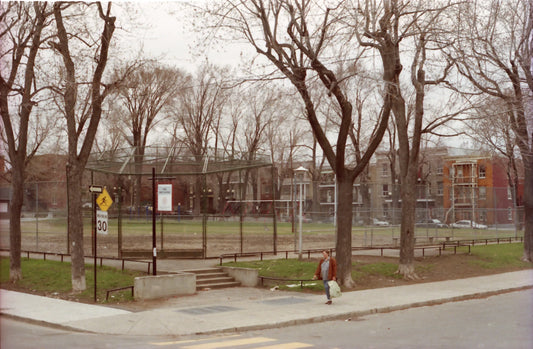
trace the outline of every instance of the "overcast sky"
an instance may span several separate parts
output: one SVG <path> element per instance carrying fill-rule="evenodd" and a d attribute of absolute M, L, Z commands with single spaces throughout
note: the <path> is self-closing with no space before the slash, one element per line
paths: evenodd
<path fill-rule="evenodd" d="M 252 51 L 250 47 L 240 44 L 229 42 L 219 44 L 213 41 L 211 36 L 206 39 L 206 32 L 198 32 L 203 24 L 200 18 L 195 17 L 195 12 L 192 6 L 188 5 L 186 1 L 169 1 L 165 2 L 138 1 L 127 3 L 118 3 L 116 7 L 118 27 L 116 38 L 120 46 L 131 47 L 130 55 L 135 55 L 141 48 L 144 56 L 158 59 L 160 62 L 191 71 L 195 69 L 202 60 L 208 59 L 212 63 L 219 65 L 235 65 L 239 63 L 241 55 L 250 54 Z M 194 5 L 199 6 L 204 1 L 194 1 Z"/>

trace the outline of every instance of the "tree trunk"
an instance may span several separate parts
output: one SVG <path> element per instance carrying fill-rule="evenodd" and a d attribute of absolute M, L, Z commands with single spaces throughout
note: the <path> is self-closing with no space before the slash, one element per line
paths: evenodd
<path fill-rule="evenodd" d="M 109 46 L 115 27 L 115 17 L 110 16 L 111 3 L 108 4 L 107 13 L 104 13 L 101 3 L 96 3 L 100 17 L 105 23 L 100 39 L 99 54 L 95 55 L 96 63 L 91 84 L 90 109 L 90 115 L 81 148 L 79 142 L 78 123 L 82 115 L 77 115 L 76 110 L 78 95 L 78 83 L 76 79 L 76 67 L 70 53 L 69 42 L 69 36 L 63 21 L 63 3 L 54 3 L 54 17 L 56 22 L 58 43 L 53 42 L 52 46 L 62 55 L 65 71 L 65 86 L 62 95 L 64 102 L 64 110 L 68 133 L 68 152 L 69 156 L 66 171 L 67 178 L 68 212 L 68 229 L 71 258 L 71 278 L 73 291 L 78 292 L 86 289 L 83 241 L 83 226 L 81 204 L 82 182 L 83 174 L 94 140 L 101 117 L 102 111 L 102 103 L 105 96 L 105 88 L 102 92 L 101 80 L 107 63 Z"/>
<path fill-rule="evenodd" d="M 12 72 L 2 69 L 3 73 L 8 73 L 9 78 L 5 80 L 2 75 L 0 87 L 0 112 L 3 122 L 3 139 L 6 143 L 12 166 L 12 197 L 10 211 L 10 282 L 16 282 L 22 279 L 21 262 L 21 226 L 20 222 L 22 206 L 24 199 L 24 189 L 26 164 L 32 155 L 27 155 L 29 119 L 34 105 L 32 99 L 35 87 L 35 75 L 34 68 L 37 56 L 41 43 L 41 36 L 47 17 L 47 4 L 35 3 L 31 5 L 21 5 L 20 9 L 26 13 L 30 13 L 29 9 L 32 5 L 35 12 L 35 18 L 25 17 L 18 19 L 24 21 L 20 25 L 33 29 L 27 31 L 23 30 L 16 35 L 21 41 L 13 38 L 13 51 L 11 64 L 7 64 L 4 68 L 10 67 Z M 17 118 L 13 118 L 9 111 L 8 96 L 14 92 L 21 93 L 18 109 L 19 118 L 16 123 L 18 127 L 18 135 L 13 132 L 13 122 Z M 19 67 L 23 73 L 24 79 L 14 79 L 18 75 Z M 2 38 L 7 37 L 10 30 L 6 29 L 2 34 Z M 24 61 L 23 69 L 20 65 L 22 56 L 26 57 Z M 24 32 L 28 33 L 26 37 L 17 35 Z M 36 145 L 35 152 L 40 145 Z M 3 15 L 8 15 L 4 11 Z"/>
<path fill-rule="evenodd" d="M 250 178 L 252 193 L 252 200 L 254 200 L 254 205 L 257 205 L 257 200 L 260 200 L 258 187 L 258 183 L 259 179 L 258 178 L 258 174 L 257 170 L 250 170 Z M 259 212 L 255 212 L 255 207 L 253 209 L 255 214 Z"/>
<path fill-rule="evenodd" d="M 338 195 L 337 228 L 336 255 L 338 268 L 337 277 L 339 283 L 349 288 L 354 287 L 355 284 L 351 276 L 351 271 L 352 241 L 351 236 L 352 222 L 353 180 L 347 176 L 337 175 Z"/>
<path fill-rule="evenodd" d="M 136 173 L 134 177 L 134 190 L 132 194 L 134 195 L 134 204 L 135 214 L 136 216 L 140 216 L 144 214 L 142 210 L 141 204 L 142 184 L 142 163 L 139 163 L 136 156 L 135 163 L 135 173 Z"/>
<path fill-rule="evenodd" d="M 67 178 L 68 212 L 68 230 L 70 246 L 71 262 L 71 270 L 72 288 L 74 292 L 80 292 L 86 289 L 84 254 L 83 239 L 83 225 L 81 205 L 81 199 L 83 168 L 78 162 L 73 162 L 69 159 L 66 170 Z"/>
<path fill-rule="evenodd" d="M 402 275 L 407 279 L 419 279 L 415 273 L 414 262 L 415 230 L 416 191 L 416 172 L 413 171 L 414 175 L 410 174 L 402 180 L 401 191 L 402 204 L 401 209 L 401 220 L 400 253 L 398 273 Z"/>
<path fill-rule="evenodd" d="M 313 180 L 312 183 L 312 214 L 313 222 L 315 222 L 324 218 L 326 217 L 321 217 L 320 206 L 320 191 L 319 187 L 320 181 L 318 180 Z"/>
<path fill-rule="evenodd" d="M 361 174 L 360 179 L 360 193 L 362 200 L 362 207 L 368 208 L 368 210 L 362 213 L 362 218 L 365 225 L 369 225 L 373 222 L 371 220 L 372 216 L 370 211 L 371 205 L 371 196 L 369 186 L 370 179 L 369 174 L 369 166 L 366 166 Z"/>
<path fill-rule="evenodd" d="M 203 213 L 203 197 L 204 193 L 203 176 L 197 175 L 195 178 L 194 200 L 194 204 L 193 211 L 194 216 L 199 216 Z"/>
<path fill-rule="evenodd" d="M 224 175 L 222 174 L 217 174 L 216 179 L 217 177 L 218 187 L 218 195 L 215 195 L 215 197 L 218 197 L 217 204 L 217 211 L 219 214 L 223 214 L 226 206 L 227 201 L 230 200 L 228 191 L 229 187 L 229 186 L 224 180 Z"/>
<path fill-rule="evenodd" d="M 142 148 L 138 139 L 135 139 L 134 142 L 135 153 L 134 162 L 135 174 L 134 181 L 134 205 L 136 212 L 136 216 L 141 216 L 145 214 L 142 207 L 142 176 L 144 153 L 144 149 Z M 133 137 L 139 138 L 135 132 Z"/>
<path fill-rule="evenodd" d="M 17 160 L 13 165 L 12 187 L 13 191 L 12 195 L 10 211 L 10 282 L 15 283 L 22 279 L 21 262 L 21 225 L 20 221 L 21 217 L 21 211 L 23 203 L 24 184 L 23 175 L 24 172 L 23 168 L 24 164 L 19 164 Z"/>
<path fill-rule="evenodd" d="M 524 235 L 524 250 L 523 259 L 524 261 L 533 262 L 533 156 L 532 155 L 524 158 L 524 173 L 525 171 L 524 180 L 524 214 L 525 218 Z"/>

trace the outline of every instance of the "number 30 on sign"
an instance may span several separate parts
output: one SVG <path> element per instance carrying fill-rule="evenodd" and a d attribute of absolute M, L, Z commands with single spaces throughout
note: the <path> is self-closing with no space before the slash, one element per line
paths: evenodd
<path fill-rule="evenodd" d="M 107 211 L 105 211 L 97 210 L 96 215 L 96 231 L 98 234 L 102 234 L 107 235 L 108 233 L 108 215 Z"/>

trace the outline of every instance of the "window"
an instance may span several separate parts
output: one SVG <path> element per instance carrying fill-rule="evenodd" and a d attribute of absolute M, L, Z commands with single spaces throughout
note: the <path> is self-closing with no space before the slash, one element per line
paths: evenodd
<path fill-rule="evenodd" d="M 461 187 L 459 187 L 457 191 L 456 198 L 460 200 L 464 201 L 466 196 L 465 195 L 465 189 Z"/>
<path fill-rule="evenodd" d="M 463 168 L 461 167 L 457 167 L 457 176 L 458 178 L 462 178 L 463 176 Z"/>
<path fill-rule="evenodd" d="M 442 195 L 444 194 L 443 191 L 443 182 L 437 182 L 437 193 L 438 195 Z"/>
<path fill-rule="evenodd" d="M 388 165 L 387 163 L 383 163 L 382 166 L 382 171 L 381 176 L 384 177 L 388 177 Z"/>
<path fill-rule="evenodd" d="M 512 200 L 513 198 L 513 189 L 512 187 L 508 187 L 507 190 L 507 198 L 508 200 Z"/>
<path fill-rule="evenodd" d="M 438 175 L 442 175 L 443 173 L 443 167 L 440 163 L 437 168 L 437 173 Z"/>
<path fill-rule="evenodd" d="M 383 184 L 382 187 L 382 196 L 386 196 L 385 197 L 389 195 L 389 188 L 388 184 Z"/>
<path fill-rule="evenodd" d="M 479 170 L 479 178 L 486 178 L 486 169 L 485 165 L 480 165 Z"/>
<path fill-rule="evenodd" d="M 484 209 L 480 210 L 479 214 L 479 218 L 481 222 L 486 222 L 486 211 L 487 210 Z"/>
<path fill-rule="evenodd" d="M 513 211 L 511 207 L 508 207 L 508 219 L 509 221 L 513 221 Z"/>
<path fill-rule="evenodd" d="M 486 187 L 482 186 L 480 186 L 479 189 L 479 199 L 481 200 L 485 200 L 486 198 Z"/>
<path fill-rule="evenodd" d="M 354 186 L 352 191 L 353 199 L 354 202 L 359 202 L 359 188 L 355 186 Z"/>

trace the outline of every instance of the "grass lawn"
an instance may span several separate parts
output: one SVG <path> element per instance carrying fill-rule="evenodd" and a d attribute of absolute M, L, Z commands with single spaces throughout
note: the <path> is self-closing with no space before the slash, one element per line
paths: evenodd
<path fill-rule="evenodd" d="M 458 254 L 439 257 L 418 258 L 415 264 L 415 272 L 422 277 L 422 282 L 439 281 L 449 279 L 484 275 L 522 269 L 533 268 L 532 264 L 521 261 L 523 250 L 523 244 L 519 243 L 471 247 L 471 255 L 467 255 L 467 249 L 461 252 L 458 248 Z M 398 268 L 398 259 L 390 257 L 364 256 L 354 256 L 352 264 L 352 277 L 356 284 L 356 289 L 374 288 L 378 287 L 393 286 L 406 283 L 399 274 L 395 274 Z M 253 268 L 258 269 L 261 276 L 291 279 L 312 279 L 317 266 L 317 260 L 308 260 L 300 261 L 296 259 L 281 259 L 247 262 L 231 262 L 223 264 L 227 266 Z M 301 290 L 299 282 L 271 281 L 282 289 Z M 313 291 L 322 290 L 323 286 L 321 280 L 311 282 L 304 282 L 303 290 Z"/>
<path fill-rule="evenodd" d="M 466 249 L 455 255 L 434 256 L 416 259 L 415 270 L 422 280 L 416 281 L 403 280 L 396 272 L 398 265 L 398 258 L 388 257 L 355 255 L 352 260 L 352 277 L 356 284 L 355 290 L 410 284 L 414 282 L 430 282 L 484 275 L 533 268 L 531 263 L 522 262 L 523 244 L 515 243 L 472 247 L 470 255 Z M 71 276 L 70 263 L 46 260 L 22 259 L 23 280 L 16 284 L 9 283 L 9 258 L 0 258 L 0 288 L 55 297 L 76 301 L 92 303 L 94 295 L 93 265 L 86 265 L 87 290 L 77 294 L 71 293 Z M 223 263 L 227 266 L 253 268 L 258 269 L 261 276 L 291 279 L 312 279 L 317 266 L 318 259 L 305 260 L 289 259 L 270 260 Z M 105 290 L 133 285 L 134 277 L 146 274 L 132 271 L 122 271 L 105 266 L 97 268 L 98 282 L 97 298 L 99 303 L 105 303 Z M 280 289 L 309 292 L 323 292 L 322 281 L 312 281 L 304 282 L 304 287 L 300 288 L 300 282 L 281 282 L 277 281 L 266 286 L 278 285 Z M 109 303 L 132 302 L 131 290 L 112 293 Z"/>
<path fill-rule="evenodd" d="M 509 267 L 521 267 L 528 264 L 520 260 L 523 253 L 523 244 L 500 244 L 498 245 L 473 246 L 470 253 L 478 258 L 474 260 L 471 263 L 486 269 L 498 269 L 504 266 Z"/>
<path fill-rule="evenodd" d="M 94 302 L 94 281 L 93 265 L 86 265 L 86 280 L 87 288 L 84 292 L 75 294 L 71 292 L 71 267 L 70 263 L 64 262 L 23 258 L 21 263 L 23 279 L 14 285 L 9 282 L 9 259 L 1 257 L 0 260 L 0 287 L 6 289 L 43 295 L 51 296 L 84 302 Z M 123 271 L 109 267 L 103 266 L 97 268 L 97 299 L 99 303 L 105 303 L 106 294 L 106 290 L 128 286 L 133 286 L 134 277 L 146 275 L 140 272 L 127 270 Z M 129 301 L 133 300 L 131 294 L 131 290 L 113 292 L 109 300 L 110 303 Z"/>

